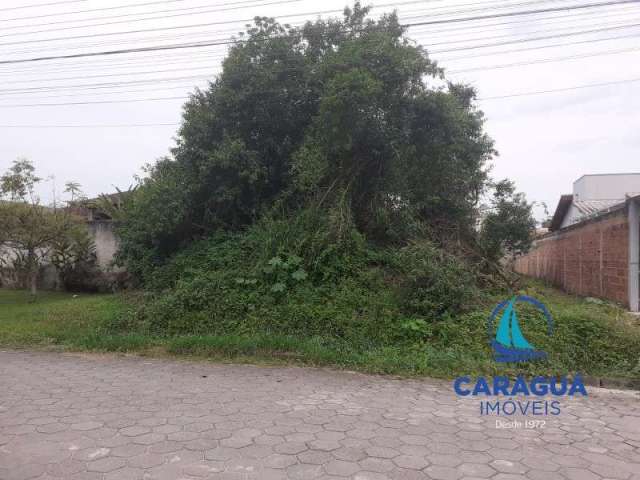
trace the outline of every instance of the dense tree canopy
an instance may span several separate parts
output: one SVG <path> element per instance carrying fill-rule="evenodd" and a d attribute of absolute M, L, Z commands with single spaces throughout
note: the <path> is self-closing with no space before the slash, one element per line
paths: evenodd
<path fill-rule="evenodd" d="M 384 15 L 378 20 L 367 19 L 368 9 L 357 5 L 345 10 L 343 19 L 317 20 L 295 29 L 269 18 L 258 18 L 230 49 L 221 73 L 205 91 L 196 91 L 184 107 L 183 121 L 172 156 L 155 164 L 127 207 L 127 220 L 121 228 L 123 258 L 135 272 L 140 265 L 158 263 L 195 239 L 219 230 L 235 231 L 252 224 L 268 211 L 294 212 L 310 207 L 326 214 L 337 233 L 354 228 L 369 241 L 378 243 L 401 242 L 427 227 L 436 225 L 471 231 L 478 201 L 486 182 L 486 163 L 494 153 L 491 140 L 483 132 L 483 116 L 474 106 L 474 91 L 464 86 L 447 83 L 442 70 L 428 56 L 424 49 L 407 38 L 395 14 Z"/>

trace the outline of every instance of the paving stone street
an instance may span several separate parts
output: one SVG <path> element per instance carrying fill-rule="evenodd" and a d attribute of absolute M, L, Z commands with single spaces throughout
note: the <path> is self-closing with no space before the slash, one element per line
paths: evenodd
<path fill-rule="evenodd" d="M 547 418 L 545 429 L 496 429 L 495 417 L 480 417 L 477 399 L 455 397 L 451 382 L 435 380 L 406 380 L 311 368 L 248 366 L 149 358 L 34 352 L 0 351 L 0 480 L 37 479 L 91 480 L 176 479 L 301 479 L 411 480 L 415 479 L 574 480 L 620 479 L 640 480 L 640 397 L 637 392 L 614 392 L 589 387 L 589 398 L 562 399 L 562 415 Z"/>

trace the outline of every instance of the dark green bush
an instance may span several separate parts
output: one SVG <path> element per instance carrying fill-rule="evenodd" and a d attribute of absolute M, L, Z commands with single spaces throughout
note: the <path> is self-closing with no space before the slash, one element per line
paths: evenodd
<path fill-rule="evenodd" d="M 136 314 L 139 328 L 161 335 L 278 334 L 343 339 L 355 345 L 366 345 L 422 342 L 432 334 L 431 324 L 463 311 L 476 296 L 472 272 L 464 263 L 425 241 L 402 249 L 367 246 L 359 235 L 346 232 L 338 239 L 332 233 L 329 219 L 304 212 L 285 221 L 269 216 L 244 233 L 216 235 L 196 243 L 178 254 L 157 270 L 148 284 L 153 287 Z"/>
<path fill-rule="evenodd" d="M 463 260 L 435 246 L 430 242 L 423 240 L 399 250 L 395 255 L 401 277 L 399 288 L 402 308 L 408 313 L 414 315 L 435 320 L 444 316 L 456 315 L 461 312 L 477 298 L 479 291 L 476 285 L 476 273 Z"/>

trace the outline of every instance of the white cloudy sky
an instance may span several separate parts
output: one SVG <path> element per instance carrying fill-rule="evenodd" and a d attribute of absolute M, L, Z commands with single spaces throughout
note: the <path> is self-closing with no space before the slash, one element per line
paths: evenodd
<path fill-rule="evenodd" d="M 216 74 L 226 46 L 2 65 L 7 60 L 227 38 L 255 15 L 274 16 L 292 24 L 317 17 L 316 12 L 341 11 L 346 0 L 65 0 L 2 0 L 0 8 L 0 171 L 4 171 L 18 155 L 32 159 L 41 174 L 54 176 L 58 191 L 68 178 L 80 182 L 89 196 L 128 187 L 141 166 L 169 152 L 180 116 L 182 98 L 196 85 L 202 86 Z M 493 161 L 493 177 L 512 177 L 531 200 L 545 201 L 553 211 L 560 194 L 570 192 L 573 180 L 586 173 L 640 171 L 639 107 L 640 103 L 640 0 L 606 6 L 415 27 L 410 27 L 408 36 L 423 44 L 455 80 L 467 82 L 477 88 L 480 106 L 487 115 L 486 131 L 495 139 L 500 155 Z M 396 8 L 403 22 L 420 22 L 599 3 L 607 0 L 413 0 L 380 0 L 372 3 L 375 15 Z M 494 97 L 559 89 L 563 91 L 503 98 Z M 566 90 L 562 89 L 603 83 L 610 85 Z M 51 198 L 52 182 L 43 191 L 44 198 Z M 160 100 L 127 103 L 119 101 L 151 98 Z M 121 124 L 150 124 L 154 126 L 116 127 Z M 521 65 L 498 68 L 493 67 L 515 63 Z"/>

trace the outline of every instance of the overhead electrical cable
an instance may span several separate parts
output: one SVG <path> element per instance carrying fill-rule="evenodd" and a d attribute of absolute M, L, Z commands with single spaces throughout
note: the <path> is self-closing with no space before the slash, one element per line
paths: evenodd
<path fill-rule="evenodd" d="M 156 1 L 152 1 L 133 4 L 115 6 L 81 10 L 34 15 L 23 17 L 17 17 L 4 19 L 0 19 L 0 22 L 4 22 L 22 20 L 28 20 L 58 16 L 77 14 L 120 9 L 132 8 L 142 6 L 146 6 L 160 4 L 177 3 L 187 1 L 185 0 L 160 0 Z"/>
<path fill-rule="evenodd" d="M 621 4 L 638 3 L 640 0 L 610 0 L 605 2 L 586 4 L 577 4 L 560 7 L 553 7 L 527 11 L 498 13 L 482 16 L 426 21 L 417 23 L 414 25 L 428 25 L 453 22 L 468 21 L 487 18 L 496 18 L 509 16 L 590 8 Z M 253 21 L 253 17 L 242 19 L 215 22 L 142 29 L 119 32 L 109 32 L 93 35 L 98 36 L 115 35 L 181 29 L 226 24 L 249 22 Z M 139 20 L 121 20 L 117 21 L 97 23 L 80 26 L 63 27 L 59 28 L 7 34 L 0 37 L 10 37 L 14 36 L 36 34 L 82 28 L 87 28 L 135 22 Z M 334 9 L 321 11 L 282 15 L 281 18 L 291 18 L 295 17 L 327 14 L 340 12 L 341 10 Z M 87 38 L 86 34 L 77 36 L 48 38 L 43 40 L 31 40 L 17 43 L 23 43 L 66 40 L 70 39 Z M 452 11 L 426 16 L 435 17 L 469 13 L 475 11 L 484 11 L 484 9 Z M 399 6 L 410 4 L 423 3 L 423 0 L 408 1 L 377 5 L 376 8 Z M 179 16 L 194 15 L 191 13 L 180 13 L 182 14 L 165 15 L 157 17 L 150 17 L 146 20 L 173 18 Z M 296 2 L 301 0 L 279 0 L 258 6 L 270 5 L 282 3 Z M 218 9 L 200 12 L 205 13 L 231 10 L 246 7 L 234 7 L 227 9 Z M 11 45 L 16 43 L 4 43 L 0 45 Z M 531 2 L 523 2 L 527 4 Z"/>
<path fill-rule="evenodd" d="M 514 36 L 514 34 L 503 34 L 501 35 L 469 38 L 465 39 L 431 43 L 426 42 L 422 44 L 429 50 L 434 46 L 446 44 L 467 43 L 475 41 L 484 40 L 497 39 Z M 639 25 L 640 24 L 624 25 L 620 25 L 618 22 L 609 24 L 600 22 L 598 25 L 602 27 L 594 31 L 602 31 L 606 28 L 611 29 L 625 28 Z M 12 75 L 22 73 L 37 72 L 41 71 L 39 67 L 32 67 L 29 69 L 16 70 L 15 67 L 8 73 Z M 527 32 L 528 35 L 540 33 L 558 32 L 561 30 L 556 28 L 554 29 L 546 29 Z M 594 30 L 584 30 L 577 32 L 569 32 L 565 34 L 568 36 L 593 33 Z M 67 67 L 60 70 L 48 69 L 47 72 L 57 72 L 73 71 L 74 69 L 67 65 Z M 143 66 L 145 62 L 133 61 L 128 61 L 123 64 L 125 65 Z M 640 20 L 640 18 L 634 17 L 630 19 L 627 15 L 626 21 Z M 190 62 L 190 58 L 184 58 L 180 63 L 186 63 Z M 76 69 L 84 69 L 85 65 L 78 65 Z M 219 58 L 221 57 L 204 54 L 211 58 Z M 594 26 L 594 24 L 585 24 L 584 27 Z M 579 26 L 573 27 L 562 27 L 572 29 L 579 28 Z M 112 65 L 115 67 L 121 63 L 116 62 Z M 158 58 L 166 59 L 166 54 Z M 3 76 L 1 69 L 0 76 Z M 524 40 L 530 41 L 526 37 Z M 4 77 L 8 74 L 4 72 Z M 533 42 L 538 39 L 532 39 Z"/>
<path fill-rule="evenodd" d="M 62 106 L 87 105 L 102 104 L 134 103 L 155 101 L 172 100 L 185 100 L 189 98 L 188 96 L 170 96 L 168 97 L 161 97 L 143 98 L 120 100 L 108 100 L 86 101 L 73 102 L 55 103 L 45 103 L 23 104 L 10 104 L 0 105 L 0 108 L 37 107 Z"/>
<path fill-rule="evenodd" d="M 169 77 L 150 79 L 144 79 L 127 81 L 94 83 L 90 84 L 81 84 L 54 86 L 49 86 L 29 87 L 22 89 L 0 89 L 0 95 L 10 93 L 14 94 L 21 93 L 40 92 L 75 89 L 92 89 L 109 88 L 122 85 L 145 85 L 157 83 L 170 83 L 175 81 L 190 80 L 206 80 L 212 77 L 209 75 L 190 75 L 192 76 Z"/>
<path fill-rule="evenodd" d="M 171 34 L 146 37 L 135 40 L 138 42 L 143 42 L 163 40 L 174 40 L 178 38 L 186 38 L 201 37 L 211 34 L 206 29 L 205 31 L 191 32 L 179 34 Z M 110 46 L 122 44 L 128 44 L 132 40 L 116 40 L 118 41 L 98 42 L 66 45 L 65 47 L 68 49 Z M 565 28 L 572 29 L 581 27 L 615 25 L 616 23 L 603 24 L 601 20 L 612 17 L 608 15 L 601 15 L 598 19 L 600 23 L 592 24 L 559 25 L 558 28 Z M 40 53 L 44 51 L 50 52 L 52 48 L 38 48 L 36 49 L 30 49 L 12 50 L 12 54 L 19 54 Z M 238 29 L 227 29 L 225 30 L 219 30 L 215 33 L 227 33 L 231 35 L 237 33 Z M 440 44 L 449 43 L 463 43 L 466 39 L 441 41 Z M 422 32 L 421 27 L 414 27 L 411 32 L 418 32 L 431 34 L 431 32 Z M 540 33 L 545 32 L 559 31 L 555 28 L 535 31 Z M 497 36 L 476 38 L 475 40 L 485 38 L 501 38 L 498 34 Z M 495 32 L 496 29 L 487 29 L 478 31 L 488 31 Z M 96 35 L 87 35 L 86 38 L 94 38 Z M 629 21 L 628 12 L 624 20 Z M 429 46 L 437 45 L 439 43 L 430 43 Z M 507 33 L 501 37 L 509 36 Z M 536 32 L 526 32 L 529 34 Z M 446 36 L 443 38 L 448 38 L 451 36 Z M 298 26 L 297 23 L 292 26 Z M 441 35 L 435 35 L 439 38 Z M 624 21 L 619 19 L 618 22 Z M 463 35 L 461 33 L 456 36 Z M 640 10 L 637 11 L 640 15 Z M 25 42 L 18 42 L 21 44 Z"/>
<path fill-rule="evenodd" d="M 523 52 L 550 48 L 565 47 L 571 45 L 577 45 L 586 44 L 623 39 L 636 38 L 640 36 L 640 33 L 636 33 L 632 34 L 615 36 L 568 42 L 543 45 L 514 49 L 503 50 L 490 52 L 473 53 L 475 54 L 446 58 L 438 58 L 439 62 L 445 62 L 464 60 L 487 56 L 499 55 Z"/>
<path fill-rule="evenodd" d="M 229 23 L 237 23 L 244 21 L 252 21 L 253 19 L 240 20 L 242 21 L 214 22 L 190 25 L 181 25 L 169 27 L 159 27 L 146 29 L 132 30 L 121 32 L 112 32 L 96 33 L 88 35 L 80 35 L 65 37 L 58 37 L 33 40 L 25 40 L 0 44 L 2 46 L 29 43 L 37 43 L 104 36 L 108 36 L 148 32 L 191 28 Z M 141 20 L 139 19 L 99 23 L 36 31 L 12 33 L 0 35 L 0 38 L 12 37 L 37 34 L 81 28 L 89 28 L 119 24 L 127 24 Z M 255 7 L 268 6 L 300 2 L 301 0 L 275 0 L 254 5 Z M 246 6 L 236 6 L 227 8 L 204 10 L 196 13 L 198 14 L 215 13 L 247 8 Z M 183 14 L 164 15 L 156 17 L 151 17 L 142 20 L 162 20 L 179 16 L 194 15 L 194 13 L 181 13 Z"/>
<path fill-rule="evenodd" d="M 47 81 L 61 81 L 74 80 L 88 78 L 95 78 L 112 77 L 130 75 L 143 75 L 159 73 L 166 73 L 175 71 L 175 69 L 148 70 L 138 71 L 131 71 L 129 66 L 133 65 L 138 66 L 135 62 L 124 67 L 130 70 L 126 72 L 114 72 L 91 75 L 85 75 L 69 77 L 53 77 L 47 78 Z M 214 69 L 218 65 L 201 65 L 197 63 L 193 66 L 188 66 L 187 71 L 197 70 Z M 34 83 L 41 82 L 43 79 L 23 79 L 3 83 L 8 84 L 15 84 Z M 171 65 L 181 65 L 192 62 L 192 59 L 187 58 L 180 61 L 174 62 L 163 62 L 162 66 Z M 543 63 L 550 60 L 545 61 L 531 62 L 518 62 L 505 65 L 510 66 L 526 65 L 530 63 Z M 212 57 L 207 60 L 217 60 L 223 57 Z M 565 58 L 584 58 L 585 55 L 574 57 L 562 57 Z M 624 49 L 622 51 L 631 51 L 635 49 Z M 612 53 L 619 53 L 618 49 Z M 471 45 L 470 49 L 476 48 Z M 498 68 L 506 68 L 504 67 L 495 67 Z M 586 55 L 587 57 L 594 55 Z M 0 75 L 0 77 L 8 74 Z M 634 25 L 639 26 L 640 24 Z"/>
<path fill-rule="evenodd" d="M 132 103 L 167 100 L 184 100 L 190 98 L 187 96 L 173 96 L 169 97 L 157 97 L 121 100 L 107 100 L 76 102 L 52 103 L 22 104 L 18 104 L 0 105 L 0 108 L 46 107 L 49 106 L 69 106 L 84 105 L 105 104 Z M 492 100 L 553 93 L 583 89 L 615 85 L 638 82 L 640 78 L 634 78 L 622 80 L 604 82 L 553 89 L 517 93 L 504 95 L 484 97 L 478 97 L 478 101 Z"/>
<path fill-rule="evenodd" d="M 606 10 L 608 14 L 604 14 L 600 11 L 582 11 L 572 12 L 565 15 L 557 15 L 555 12 L 548 16 L 536 16 L 536 21 L 542 21 L 546 24 L 562 23 L 573 20 L 581 21 L 594 16 L 598 18 L 609 18 L 624 15 L 630 12 L 638 12 L 638 5 L 623 5 Z M 532 23 L 530 18 L 524 18 L 510 17 L 501 22 L 493 23 L 478 23 L 475 25 L 469 25 L 447 26 L 435 29 L 429 25 L 418 27 L 414 27 L 414 30 L 420 30 L 430 34 L 434 34 L 447 33 L 459 31 L 468 32 L 471 30 L 478 31 L 488 31 L 488 27 L 501 26 L 504 28 L 509 28 L 515 25 Z M 403 20 L 412 20 L 413 17 L 402 15 Z"/>
<path fill-rule="evenodd" d="M 177 44 L 161 45 L 133 48 L 111 50 L 94 52 L 89 52 L 60 55 L 51 55 L 22 59 L 0 60 L 0 65 L 27 63 L 45 61 L 59 59 L 67 59 L 114 55 L 118 55 L 128 53 L 133 53 L 172 50 L 179 49 L 196 48 L 215 45 L 225 45 L 244 42 L 241 40 L 235 39 L 233 40 L 194 42 Z M 598 4 L 578 5 L 569 6 L 562 9 L 570 9 L 591 7 L 633 2 L 634 3 L 640 2 L 640 0 L 613 0 L 609 2 L 602 2 Z M 555 11 L 558 9 L 540 9 L 533 11 L 509 12 L 508 15 L 527 15 L 533 12 L 550 11 Z M 466 19 L 449 19 L 436 22 L 448 22 L 467 21 L 473 17 L 466 17 Z M 407 23 L 402 26 L 409 27 L 428 24 L 430 22 L 419 22 L 415 23 Z M 479 18 L 492 18 L 492 16 L 486 16 L 476 17 Z M 495 16 L 502 16 L 508 14 L 495 14 Z"/>
<path fill-rule="evenodd" d="M 517 67 L 545 63 L 549 63 L 587 58 L 596 56 L 607 55 L 612 55 L 637 51 L 640 51 L 640 47 L 634 47 L 630 48 L 605 51 L 589 53 L 578 55 L 533 60 L 486 66 L 460 69 L 447 69 L 446 74 L 456 74 L 468 72 L 490 70 Z"/>
<path fill-rule="evenodd" d="M 37 129 L 58 128 L 121 128 L 144 127 L 173 126 L 177 126 L 181 124 L 176 122 L 169 123 L 146 123 L 114 124 L 62 124 L 58 125 L 48 124 L 34 124 L 0 125 L 0 128 L 33 128 Z"/>
<path fill-rule="evenodd" d="M 437 50 L 430 50 L 430 54 L 446 53 L 474 49 L 485 48 L 529 42 L 531 42 L 576 36 L 615 30 L 639 27 L 640 23 L 626 25 L 586 30 L 577 32 L 573 32 L 550 35 L 529 38 L 510 40 L 485 44 L 459 47 Z"/>
<path fill-rule="evenodd" d="M 487 97 L 481 97 L 477 99 L 481 101 L 488 100 L 504 99 L 509 98 L 527 96 L 545 94 L 568 91 L 582 89 L 616 85 L 636 82 L 640 81 L 640 78 L 634 78 L 630 79 L 589 84 L 555 89 L 534 91 Z"/>
<path fill-rule="evenodd" d="M 431 47 L 443 45 L 447 45 L 476 42 L 479 41 L 513 37 L 520 35 L 533 35 L 543 33 L 551 33 L 555 32 L 566 33 L 568 36 L 573 35 L 588 34 L 603 31 L 602 28 L 611 29 L 623 28 L 627 27 L 638 26 L 638 23 L 632 24 L 620 24 L 623 20 L 617 20 L 619 21 L 609 24 L 603 24 L 601 21 L 595 24 L 592 23 L 573 27 L 564 27 L 548 29 L 534 30 L 522 33 L 511 33 L 496 35 L 492 35 L 480 37 L 473 37 L 456 40 L 448 40 L 431 43 L 424 43 L 423 46 L 429 50 Z M 572 29 L 588 27 L 592 27 L 597 26 L 600 28 L 593 30 L 583 30 L 576 32 L 560 32 L 561 30 L 568 29 Z M 631 19 L 627 17 L 624 21 L 634 20 L 638 20 L 637 16 Z"/>
<path fill-rule="evenodd" d="M 89 0 L 65 0 L 61 1 L 51 2 L 46 3 L 34 4 L 12 7 L 4 8 L 0 8 L 0 12 L 5 11 L 10 11 L 31 8 L 36 8 L 46 6 L 50 6 L 66 4 L 79 3 L 83 3 Z"/>
<path fill-rule="evenodd" d="M 640 0 L 611 0 L 613 1 L 585 4 L 578 4 L 569 6 L 545 8 L 515 12 L 508 12 L 459 18 L 419 22 L 412 24 L 413 26 L 424 25 L 434 25 L 446 23 L 451 23 L 464 22 L 488 19 L 524 15 L 530 15 L 542 13 L 574 10 L 624 4 L 639 3 Z"/>
<path fill-rule="evenodd" d="M 256 5 L 256 0 L 244 0 L 234 2 L 209 4 L 165 10 L 158 10 L 143 12 L 132 12 L 115 15 L 61 20 L 36 24 L 32 23 L 20 25 L 11 25 L 7 27 L 3 27 L 4 30 L 11 30 L 16 29 L 84 22 L 99 20 L 103 21 L 118 18 L 126 18 L 134 16 L 149 15 L 189 11 L 231 5 L 246 5 L 242 8 L 249 8 L 261 5 Z M 483 10 L 487 8 L 498 8 L 502 9 L 517 6 L 538 4 L 552 2 L 571 1 L 569 0 L 537 0 L 510 4 L 503 2 L 497 2 L 499 5 L 491 5 L 497 1 L 489 1 L 468 3 L 455 5 L 456 7 L 484 5 Z M 412 13 L 427 13 L 431 14 L 434 10 L 446 9 L 450 9 L 452 6 L 441 6 L 439 7 L 431 7 L 427 10 L 418 10 Z M 32 32 L 21 32 L 17 34 L 24 34 L 43 33 L 63 30 L 64 29 L 50 29 Z M 159 16 L 139 19 L 132 19 L 126 23 L 151 20 L 159 18 Z M 445 0 L 425 0 L 413 3 L 435 3 L 445 1 Z M 69 27 L 73 29 L 86 28 L 85 24 L 79 26 Z M 453 14 L 464 12 L 466 10 L 452 10 Z M 125 8 L 125 7 L 108 7 L 102 10 L 120 8 Z M 196 15 L 202 12 L 186 13 L 185 15 Z M 468 9 L 467 12 L 479 11 L 479 9 Z M 0 22 L 10 21 L 8 19 L 0 19 Z M 128 5 L 126 8 L 134 7 L 136 5 Z M 99 25 L 108 25 L 108 23 L 96 24 Z M 39 17 L 23 17 L 26 19 Z M 146 4 L 152 4 L 157 2 L 149 2 Z M 334 12 L 341 12 L 337 8 Z M 442 14 L 449 14 L 449 11 Z"/>
<path fill-rule="evenodd" d="M 134 74 L 137 75 L 144 75 L 158 73 L 167 73 L 176 72 L 175 68 L 170 69 L 150 70 L 135 72 L 112 73 L 92 75 L 87 75 L 68 77 L 48 78 L 47 81 L 58 81 L 77 80 L 95 78 L 99 78 L 119 76 L 125 76 Z M 4 81 L 2 85 L 33 83 L 41 82 L 41 79 L 35 79 L 31 80 Z M 199 70 L 214 69 L 215 65 L 205 65 L 207 66 L 192 67 L 188 68 L 189 71 L 194 70 Z"/>

